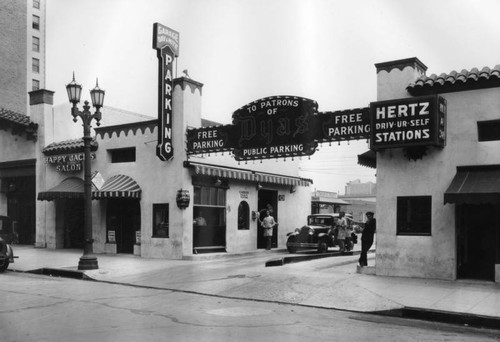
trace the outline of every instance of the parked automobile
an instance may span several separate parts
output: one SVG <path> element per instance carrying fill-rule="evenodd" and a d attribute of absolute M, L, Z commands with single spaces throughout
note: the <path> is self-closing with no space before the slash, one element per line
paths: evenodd
<path fill-rule="evenodd" d="M 17 223 L 10 218 L 10 217 L 2 215 L 0 215 L 0 238 L 4 239 L 4 241 L 8 244 L 14 244 L 18 243 L 18 238 L 17 233 L 15 228 L 16 224 Z"/>
<path fill-rule="evenodd" d="M 9 264 L 14 262 L 14 258 L 16 258 L 14 255 L 13 250 L 10 244 L 17 242 L 17 235 L 15 231 L 15 223 L 7 216 L 0 216 L 0 272 L 4 272 L 8 268 Z"/>
<path fill-rule="evenodd" d="M 313 214 L 308 216 L 306 225 L 300 228 L 295 229 L 295 231 L 287 234 L 287 250 L 291 253 L 295 253 L 299 250 L 311 249 L 315 249 L 320 253 L 326 253 L 330 247 L 338 246 L 337 238 L 337 221 L 339 218 L 339 213 L 330 213 L 326 214 Z M 355 233 L 351 233 L 351 239 L 348 240 L 345 246 L 345 251 L 351 251 L 355 243 L 357 243 L 357 236 Z M 350 228 L 352 224 L 352 219 L 346 215 Z"/>
<path fill-rule="evenodd" d="M 0 238 L 0 273 L 5 271 L 8 268 L 9 264 L 14 262 L 14 258 L 16 258 L 14 255 L 11 245 L 6 243 L 4 239 Z"/>

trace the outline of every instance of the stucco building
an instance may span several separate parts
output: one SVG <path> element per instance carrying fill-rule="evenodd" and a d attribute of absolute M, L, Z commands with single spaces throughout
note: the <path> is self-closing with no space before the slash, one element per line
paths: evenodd
<path fill-rule="evenodd" d="M 445 127 L 437 132 L 446 142 L 440 146 L 428 146 L 405 147 L 406 141 L 392 143 L 392 148 L 376 148 L 377 186 L 377 233 L 376 274 L 381 275 L 450 279 L 480 279 L 500 281 L 500 186 L 500 67 L 454 71 L 437 75 L 426 76 L 426 66 L 416 58 L 401 60 L 377 64 L 377 101 L 390 101 L 390 107 L 397 108 L 392 113 L 394 118 L 400 114 L 397 99 L 410 100 L 415 106 L 429 97 L 438 99 L 437 120 Z M 407 139 L 416 137 L 410 134 L 403 133 Z M 379 114 L 371 112 L 372 121 Z M 416 116 L 408 117 L 403 120 L 415 120 Z"/>

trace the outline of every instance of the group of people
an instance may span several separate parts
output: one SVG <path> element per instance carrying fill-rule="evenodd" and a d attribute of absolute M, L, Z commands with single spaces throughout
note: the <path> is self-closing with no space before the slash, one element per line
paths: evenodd
<path fill-rule="evenodd" d="M 365 214 L 367 219 L 368 220 L 364 223 L 364 227 L 362 231 L 361 244 L 361 251 L 359 261 L 359 265 L 363 267 L 368 265 L 367 260 L 367 254 L 372 245 L 374 241 L 374 235 L 376 231 L 376 220 L 373 212 L 370 211 Z M 347 218 L 345 212 L 339 212 L 339 218 L 337 222 L 337 242 L 339 246 L 339 252 L 344 253 L 347 247 L 351 242 L 350 242 L 352 230 L 351 225 L 348 221 L 349 218 Z M 352 220 L 352 216 L 350 219 Z"/>

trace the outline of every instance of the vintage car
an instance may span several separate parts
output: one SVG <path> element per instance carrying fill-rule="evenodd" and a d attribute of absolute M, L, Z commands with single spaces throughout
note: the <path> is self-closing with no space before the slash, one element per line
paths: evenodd
<path fill-rule="evenodd" d="M 339 213 L 333 213 L 331 214 L 317 214 L 309 215 L 307 221 L 307 225 L 300 228 L 295 229 L 295 231 L 287 234 L 287 248 L 290 253 L 294 253 L 300 249 L 317 249 L 318 253 L 323 253 L 327 252 L 329 247 L 333 247 L 336 245 L 335 236 L 335 229 L 336 221 L 339 217 Z"/>
<path fill-rule="evenodd" d="M 289 253 L 294 253 L 298 250 L 315 249 L 320 253 L 326 253 L 330 247 L 334 247 L 338 245 L 336 237 L 337 237 L 337 221 L 339 217 L 339 213 L 330 213 L 326 214 L 313 214 L 308 216 L 307 225 L 300 228 L 295 229 L 295 231 L 287 234 L 288 238 L 286 243 Z M 355 243 L 357 243 L 357 235 L 353 232 L 354 224 L 351 214 L 346 214 L 349 228 L 350 239 L 346 240 L 345 251 L 351 251 Z"/>
<path fill-rule="evenodd" d="M 6 216 L 0 215 L 0 238 L 1 238 L 8 244 L 14 244 L 18 242 L 18 239 L 16 231 L 16 222 L 11 219 L 10 217 Z"/>

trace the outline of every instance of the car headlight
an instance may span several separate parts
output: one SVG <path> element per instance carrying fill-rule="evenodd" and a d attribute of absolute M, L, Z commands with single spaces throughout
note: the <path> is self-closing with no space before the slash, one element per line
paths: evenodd
<path fill-rule="evenodd" d="M 309 235 L 314 235 L 314 231 L 311 227 L 308 232 Z"/>
<path fill-rule="evenodd" d="M 296 228 L 295 231 L 296 233 L 300 233 L 300 228 Z"/>

